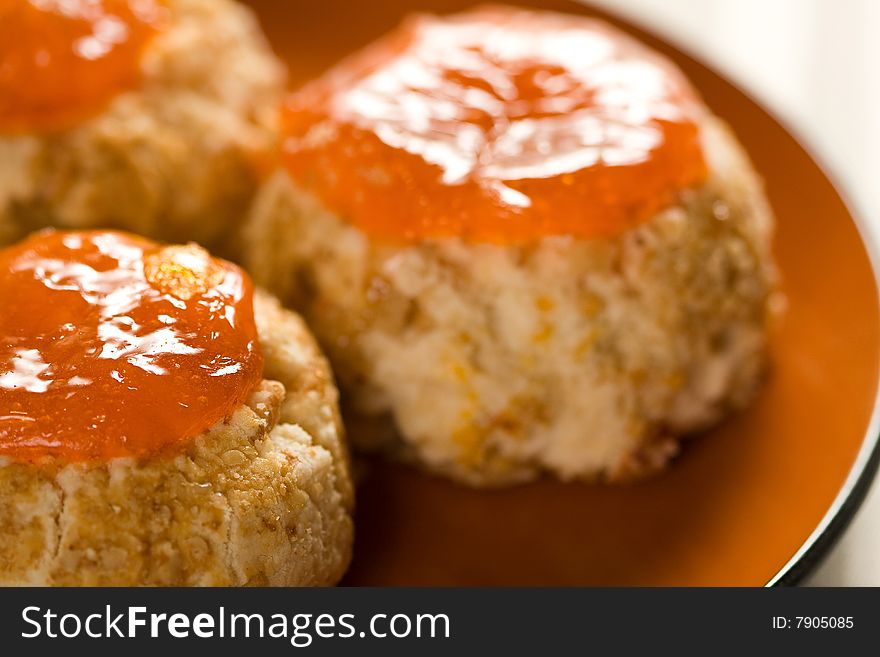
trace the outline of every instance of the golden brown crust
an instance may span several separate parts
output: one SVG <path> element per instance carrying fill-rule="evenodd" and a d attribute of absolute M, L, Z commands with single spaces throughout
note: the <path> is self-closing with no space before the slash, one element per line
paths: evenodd
<path fill-rule="evenodd" d="M 336 403 L 336 391 L 325 362 L 298 318 L 280 309 L 260 293 L 257 303 L 257 321 L 266 344 L 266 368 L 285 383 L 265 379 L 245 406 L 185 447 L 184 451 L 147 460 L 116 459 L 107 464 L 81 465 L 4 463 L 0 471 L 0 585 L 332 585 L 342 577 L 351 555 L 353 491 Z"/>

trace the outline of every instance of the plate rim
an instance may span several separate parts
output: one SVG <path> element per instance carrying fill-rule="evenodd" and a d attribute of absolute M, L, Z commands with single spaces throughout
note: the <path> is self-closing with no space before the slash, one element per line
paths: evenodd
<path fill-rule="evenodd" d="M 880 465 L 880 373 L 878 373 L 872 411 L 860 448 L 840 489 L 818 524 L 785 564 L 770 579 L 764 587 L 782 587 L 798 585 L 818 568 L 841 538 L 863 504 L 875 481 Z M 875 289 L 875 302 L 880 309 L 880 229 L 875 233 L 868 225 L 869 214 L 861 206 L 827 161 L 801 132 L 755 97 L 752 93 L 700 60 L 695 60 L 721 77 L 763 112 L 795 141 L 833 188 L 854 226 L 869 262 Z M 693 59 L 688 50 L 681 50 L 683 54 Z M 673 48 L 680 49 L 676 43 L 669 43 Z"/>

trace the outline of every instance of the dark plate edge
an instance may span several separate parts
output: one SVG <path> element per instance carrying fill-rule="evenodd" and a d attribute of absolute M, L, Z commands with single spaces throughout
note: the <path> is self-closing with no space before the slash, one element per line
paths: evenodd
<path fill-rule="evenodd" d="M 880 463 L 880 381 L 878 381 L 872 413 L 860 449 L 843 485 L 820 523 L 794 554 L 767 583 L 765 587 L 794 586 L 800 583 L 820 565 L 850 524 L 869 492 L 877 474 Z M 870 264 L 876 290 L 875 302 L 880 306 L 880 243 L 867 226 L 868 213 L 854 203 L 848 189 L 832 171 L 825 160 L 801 133 L 755 98 L 751 93 L 732 81 L 727 76 L 722 76 L 792 137 L 829 182 L 855 225 Z"/>
<path fill-rule="evenodd" d="M 880 433 L 868 434 L 859 456 L 838 496 L 818 527 L 795 554 L 765 586 L 770 587 L 782 587 L 798 585 L 820 565 L 840 539 L 858 511 L 871 488 L 880 464 Z M 861 459 L 866 447 L 870 447 L 866 461 Z"/>

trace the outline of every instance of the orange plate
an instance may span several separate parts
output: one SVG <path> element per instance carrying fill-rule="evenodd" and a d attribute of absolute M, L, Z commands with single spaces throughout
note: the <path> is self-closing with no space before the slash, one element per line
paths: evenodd
<path fill-rule="evenodd" d="M 755 585 L 796 580 L 831 543 L 861 499 L 876 465 L 876 430 L 870 426 L 878 384 L 878 293 L 869 258 L 853 218 L 826 175 L 789 133 L 752 100 L 720 76 L 666 44 L 627 25 L 621 26 L 677 61 L 716 112 L 730 122 L 766 179 L 768 193 L 779 220 L 776 249 L 788 302 L 787 315 L 772 340 L 773 376 L 755 404 L 746 412 L 689 445 L 667 473 L 629 488 L 542 482 L 500 491 L 473 491 L 404 467 L 374 464 L 359 490 L 356 556 L 346 583 L 361 585 Z M 320 73 L 332 63 L 390 29 L 410 10 L 455 11 L 471 5 L 465 0 L 350 2 L 339 0 L 288 3 L 254 0 L 271 41 L 290 66 L 293 85 Z M 596 14 L 573 3 L 562 0 L 539 3 L 543 7 Z"/>

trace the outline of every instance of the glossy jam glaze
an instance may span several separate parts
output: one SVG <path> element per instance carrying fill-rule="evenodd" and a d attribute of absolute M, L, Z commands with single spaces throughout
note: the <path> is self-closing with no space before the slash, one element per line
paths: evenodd
<path fill-rule="evenodd" d="M 447 18 L 416 16 L 397 30 L 291 96 L 285 109 L 285 165 L 296 182 L 317 194 L 330 209 L 372 236 L 393 240 L 453 237 L 496 243 L 524 243 L 550 235 L 570 235 L 582 238 L 614 236 L 636 225 L 673 202 L 680 189 L 700 182 L 706 174 L 697 125 L 703 106 L 678 69 L 626 35 L 601 22 L 580 17 L 500 8 L 481 9 Z"/>
<path fill-rule="evenodd" d="M 96 113 L 114 96 L 137 83 L 140 75 L 140 58 L 143 48 L 168 19 L 162 0 L 0 0 L 0 132 L 10 133 L 60 128 Z"/>
<path fill-rule="evenodd" d="M 46 231 L 0 252 L 0 455 L 29 463 L 49 456 L 69 461 L 99 461 L 120 456 L 144 456 L 163 450 L 205 431 L 241 405 L 262 377 L 262 359 L 254 323 L 252 285 L 246 274 L 233 264 L 213 259 L 196 245 L 164 247 L 138 237 L 112 232 L 60 232 Z"/>

